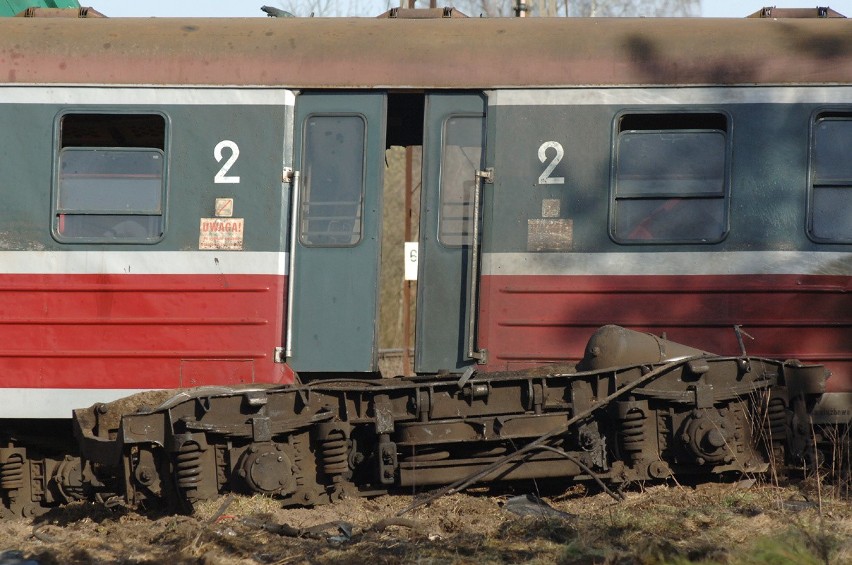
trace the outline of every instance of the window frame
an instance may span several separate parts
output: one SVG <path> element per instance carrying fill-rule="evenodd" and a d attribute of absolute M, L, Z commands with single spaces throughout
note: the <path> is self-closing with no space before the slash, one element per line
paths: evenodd
<path fill-rule="evenodd" d="M 310 120 L 316 117 L 354 117 L 360 119 L 363 125 L 360 190 L 357 220 L 359 225 L 357 241 L 337 244 L 319 243 L 312 243 L 306 240 L 306 235 L 308 231 L 304 228 L 307 224 L 306 212 L 309 208 L 310 203 L 306 197 L 309 184 L 302 179 L 299 189 L 298 231 L 297 235 L 299 244 L 307 248 L 352 248 L 361 244 L 364 239 L 364 211 L 366 198 L 367 158 L 369 123 L 366 115 L 360 112 L 314 112 L 307 115 L 302 121 L 301 143 L 299 161 L 303 170 L 305 169 L 307 145 L 307 127 Z"/>
<path fill-rule="evenodd" d="M 817 186 L 816 155 L 816 144 L 817 126 L 821 120 L 826 119 L 841 121 L 848 121 L 852 128 L 852 106 L 829 106 L 816 109 L 810 116 L 808 143 L 808 167 L 806 197 L 805 232 L 811 241 L 822 244 L 852 244 L 852 237 L 844 239 L 820 237 L 814 233 L 814 197 L 817 188 L 825 187 L 829 188 L 833 186 L 840 188 L 847 187 L 846 190 L 852 191 L 852 178 L 846 179 L 850 182 L 837 181 L 833 183 L 827 183 Z"/>
<path fill-rule="evenodd" d="M 615 116 L 612 123 L 612 132 L 610 162 L 608 229 L 610 239 L 620 245 L 714 245 L 723 242 L 730 232 L 731 182 L 731 169 L 733 145 L 733 119 L 729 112 L 715 107 L 679 107 L 675 109 L 669 107 L 639 108 L 632 108 L 621 110 Z M 654 197 L 630 196 L 617 196 L 619 152 L 621 134 L 629 132 L 685 133 L 720 132 L 724 137 L 724 167 L 722 173 L 723 188 L 720 196 L 699 195 L 693 196 L 688 193 L 665 193 L 666 199 L 701 200 L 722 200 L 722 231 L 718 238 L 708 239 L 685 239 L 681 238 L 661 239 L 643 239 L 627 238 L 617 233 L 617 210 L 619 201 L 642 200 Z M 688 116 L 698 117 L 704 115 L 710 121 L 714 116 L 723 119 L 725 124 L 725 130 L 695 125 L 697 127 L 666 127 L 663 123 L 660 128 L 621 129 L 622 120 L 631 116 L 650 118 L 657 115 L 660 119 L 689 120 Z"/>
<path fill-rule="evenodd" d="M 170 169 L 169 149 L 171 124 L 169 116 L 164 112 L 147 108 L 123 108 L 119 109 L 109 108 L 69 108 L 58 113 L 54 121 L 54 138 L 52 152 L 52 164 L 50 233 L 56 241 L 67 244 L 154 245 L 164 240 L 168 230 L 168 205 Z M 135 212 L 124 210 L 100 210 L 91 213 L 81 210 L 70 215 L 161 217 L 161 233 L 154 237 L 136 237 L 118 238 L 103 236 L 85 236 L 77 237 L 64 235 L 59 232 L 59 214 L 69 214 L 60 205 L 60 158 L 65 149 L 82 149 L 110 151 L 158 151 L 163 161 L 163 171 L 160 190 L 161 214 L 152 214 L 146 211 Z M 159 116 L 163 121 L 163 147 L 101 146 L 73 146 L 63 147 L 62 130 L 63 119 L 68 115 L 139 116 Z"/>

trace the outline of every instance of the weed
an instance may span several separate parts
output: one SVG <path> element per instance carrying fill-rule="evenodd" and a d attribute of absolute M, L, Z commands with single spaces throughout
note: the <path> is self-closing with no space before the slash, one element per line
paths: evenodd
<path fill-rule="evenodd" d="M 556 563 L 559 565 L 581 565 L 604 562 L 606 554 L 603 550 L 588 546 L 579 540 L 573 540 L 563 546 L 556 556 Z"/>
<path fill-rule="evenodd" d="M 789 535 L 774 537 L 762 537 L 756 540 L 751 548 L 737 559 L 737 563 L 744 565 L 763 565 L 767 564 L 780 565 L 821 565 L 828 562 L 819 558 L 811 549 L 801 536 L 793 532 L 793 535 Z"/>
<path fill-rule="evenodd" d="M 572 542 L 577 539 L 577 532 L 567 521 L 548 519 L 525 517 L 520 519 L 507 522 L 499 528 L 499 535 L 505 539 L 510 539 L 514 538 L 527 540 L 536 538 L 562 544 Z"/>

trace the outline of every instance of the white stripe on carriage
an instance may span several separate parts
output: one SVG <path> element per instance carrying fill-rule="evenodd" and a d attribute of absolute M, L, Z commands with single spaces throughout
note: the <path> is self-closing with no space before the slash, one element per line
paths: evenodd
<path fill-rule="evenodd" d="M 487 253 L 483 255 L 483 275 L 768 275 L 829 275 L 852 276 L 852 254 L 843 252 L 781 251 L 735 251 L 731 252 L 659 252 L 607 253 Z"/>
<path fill-rule="evenodd" d="M 108 403 L 146 390 L 143 389 L 63 389 L 41 388 L 0 388 L 0 395 L 3 399 L 0 409 L 0 418 L 4 419 L 55 418 L 71 418 L 73 409 L 88 407 L 100 402 Z"/>
<path fill-rule="evenodd" d="M 284 252 L 208 251 L 97 251 L 0 251 L 0 274 L 40 274 L 63 275 L 114 274 L 141 275 L 287 275 L 289 254 Z"/>

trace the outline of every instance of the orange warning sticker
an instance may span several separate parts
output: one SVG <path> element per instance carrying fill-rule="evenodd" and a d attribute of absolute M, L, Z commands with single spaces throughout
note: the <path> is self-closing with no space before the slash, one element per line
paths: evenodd
<path fill-rule="evenodd" d="M 202 218 L 200 222 L 199 250 L 243 250 L 244 218 Z"/>

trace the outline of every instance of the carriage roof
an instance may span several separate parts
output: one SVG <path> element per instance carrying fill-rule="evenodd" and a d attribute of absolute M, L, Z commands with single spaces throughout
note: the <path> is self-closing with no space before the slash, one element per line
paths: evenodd
<path fill-rule="evenodd" d="M 852 22 L 845 19 L 692 19 L 670 18 L 568 19 L 562 18 L 496 19 L 470 18 L 397 20 L 364 18 L 148 19 L 41 19 L 11 18 L 0 21 L 0 75 L 7 84 L 157 84 L 282 86 L 293 88 L 484 89 L 494 88 L 576 86 L 852 83 Z"/>

